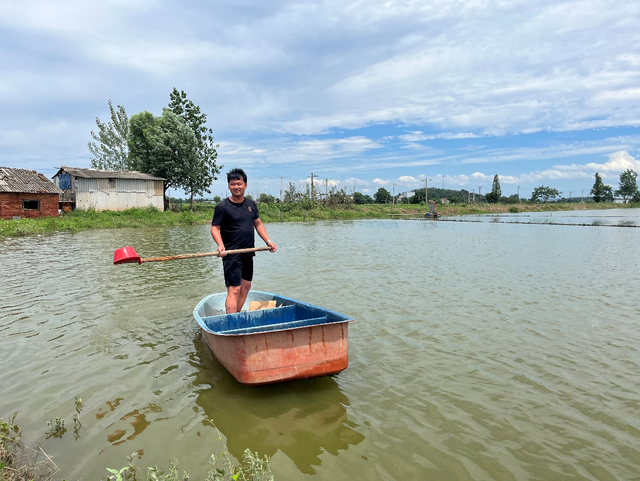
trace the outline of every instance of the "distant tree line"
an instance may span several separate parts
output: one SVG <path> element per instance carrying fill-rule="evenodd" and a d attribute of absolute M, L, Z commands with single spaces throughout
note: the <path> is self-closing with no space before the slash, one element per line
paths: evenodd
<path fill-rule="evenodd" d="M 112 120 L 104 124 L 96 117 L 98 132 L 91 131 L 92 140 L 88 144 L 93 168 L 107 170 L 134 170 L 165 178 L 164 189 L 165 207 L 168 202 L 166 191 L 171 188 L 181 188 L 189 195 L 192 206 L 194 196 L 211 193 L 210 188 L 223 166 L 216 165 L 218 144 L 215 144 L 212 130 L 206 126 L 207 115 L 201 112 L 200 108 L 187 98 L 187 94 L 174 88 L 170 95 L 170 102 L 159 117 L 145 110 L 134 115 L 129 119 L 123 106 L 119 105 L 114 109 L 111 100 L 108 101 Z"/>
<path fill-rule="evenodd" d="M 483 196 L 463 189 L 459 191 L 435 188 L 428 188 L 428 200 L 438 202 L 445 198 L 449 203 L 478 202 L 513 204 L 521 202 L 530 202 L 535 203 L 559 200 L 570 202 L 580 200 L 572 198 L 566 199 L 562 197 L 562 192 L 555 188 L 543 185 L 534 188 L 530 199 L 521 199 L 515 194 L 508 197 L 503 196 L 498 174 L 496 174 L 493 180 L 491 192 Z M 624 202 L 630 201 L 636 203 L 640 202 L 640 191 L 637 185 L 637 174 L 631 169 L 627 169 L 620 175 L 619 188 L 614 192 L 613 188 L 604 184 L 599 173 L 595 173 L 595 183 L 590 193 L 592 197 L 585 200 L 596 202 L 613 202 L 614 194 L 622 197 Z M 354 200 L 358 203 L 392 203 L 421 204 L 425 203 L 425 188 L 410 191 L 409 195 L 403 194 L 394 197 L 387 189 L 380 187 L 372 198 L 361 194 L 357 197 L 354 193 Z"/>

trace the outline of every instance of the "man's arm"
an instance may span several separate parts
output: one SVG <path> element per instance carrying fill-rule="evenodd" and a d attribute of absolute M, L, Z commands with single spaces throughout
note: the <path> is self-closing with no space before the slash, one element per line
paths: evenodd
<path fill-rule="evenodd" d="M 211 228 L 211 234 L 214 240 L 218 246 L 219 257 L 224 257 L 226 254 L 224 243 L 223 243 L 220 231 L 220 226 L 212 225 Z"/>
<path fill-rule="evenodd" d="M 260 218 L 254 220 L 254 225 L 257 233 L 270 248 L 270 252 L 276 252 L 277 248 L 276 244 L 270 240 L 265 227 Z"/>

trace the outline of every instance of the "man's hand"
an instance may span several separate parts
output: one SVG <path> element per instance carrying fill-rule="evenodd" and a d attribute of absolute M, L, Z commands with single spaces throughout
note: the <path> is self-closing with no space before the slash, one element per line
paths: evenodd
<path fill-rule="evenodd" d="M 218 247 L 218 257 L 225 257 L 227 254 L 226 250 L 224 246 L 220 246 L 222 247 Z"/>
<path fill-rule="evenodd" d="M 270 247 L 270 252 L 275 252 L 277 251 L 277 247 L 276 245 L 273 241 L 269 240 L 266 244 Z"/>

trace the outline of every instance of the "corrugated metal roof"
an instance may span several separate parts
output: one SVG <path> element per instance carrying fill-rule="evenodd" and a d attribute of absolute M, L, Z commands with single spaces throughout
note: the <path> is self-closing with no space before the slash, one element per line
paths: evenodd
<path fill-rule="evenodd" d="M 59 194 L 63 193 L 52 181 L 45 176 L 33 170 L 21 169 L 4 167 L 0 167 L 0 192 L 13 193 L 50 193 Z"/>
<path fill-rule="evenodd" d="M 136 171 L 118 171 L 102 170 L 70 167 L 62 166 L 58 172 L 54 176 L 54 177 L 58 175 L 63 171 L 81 178 L 96 178 L 100 179 L 109 178 L 113 179 L 117 178 L 124 179 L 155 180 L 166 180 L 163 178 L 154 176 L 150 174 Z"/>

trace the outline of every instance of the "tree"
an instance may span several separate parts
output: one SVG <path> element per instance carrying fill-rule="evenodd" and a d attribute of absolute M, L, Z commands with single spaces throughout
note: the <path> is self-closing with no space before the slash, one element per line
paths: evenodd
<path fill-rule="evenodd" d="M 390 203 L 392 199 L 392 197 L 391 193 L 381 186 L 374 195 L 375 204 L 376 203 L 383 204 Z"/>
<path fill-rule="evenodd" d="M 621 195 L 626 203 L 627 198 L 634 198 L 634 197 L 638 191 L 637 180 L 637 173 L 630 169 L 626 169 L 620 176 L 619 188 L 616 192 L 617 195 Z"/>
<path fill-rule="evenodd" d="M 148 111 L 142 112 L 131 117 L 129 141 L 130 162 L 136 170 L 165 178 L 164 189 L 166 206 L 166 191 L 170 188 L 182 187 L 191 195 L 192 205 L 194 190 L 187 191 L 189 187 L 194 172 L 197 172 L 198 156 L 198 143 L 193 131 L 185 124 L 183 120 L 168 109 L 163 109 L 162 116 L 156 117 Z"/>
<path fill-rule="evenodd" d="M 595 177 L 595 181 L 590 193 L 592 195 L 594 202 L 598 203 L 600 202 L 613 201 L 613 194 L 612 187 L 604 184 L 600 175 L 596 171 Z"/>
<path fill-rule="evenodd" d="M 212 130 L 206 126 L 207 115 L 201 112 L 200 108 L 187 98 L 187 94 L 183 91 L 179 91 L 174 87 L 170 97 L 169 109 L 176 115 L 182 119 L 186 126 L 190 128 L 196 140 L 196 156 L 191 159 L 190 165 L 186 165 L 180 182 L 186 193 L 191 195 L 191 199 L 193 203 L 193 196 L 204 192 L 211 193 L 210 187 L 223 166 L 217 166 L 217 149 L 219 145 L 215 144 Z"/>
<path fill-rule="evenodd" d="M 560 196 L 562 194 L 557 189 L 549 187 L 543 185 L 535 188 L 532 194 L 531 201 L 534 202 L 540 202 L 541 200 L 546 203 L 549 199 L 554 199 Z"/>
<path fill-rule="evenodd" d="M 497 203 L 502 195 L 501 190 L 498 174 L 495 174 L 493 181 L 492 189 L 490 193 L 485 195 L 485 199 L 490 203 Z"/>
<path fill-rule="evenodd" d="M 289 182 L 288 188 L 285 190 L 284 197 L 284 202 L 297 202 L 302 200 L 304 196 L 292 182 Z"/>
<path fill-rule="evenodd" d="M 129 157 L 128 143 L 129 127 L 129 120 L 123 106 L 117 105 L 117 111 L 113 108 L 112 101 L 108 99 L 111 121 L 105 124 L 97 116 L 95 120 L 98 127 L 98 132 L 97 134 L 92 130 L 90 134 L 94 140 L 88 143 L 88 147 L 92 157 L 90 161 L 92 168 L 106 170 L 126 170 L 131 168 Z"/>
<path fill-rule="evenodd" d="M 363 194 L 359 192 L 354 192 L 353 195 L 353 199 L 355 204 L 371 204 L 373 203 L 373 199 L 369 195 Z"/>
<path fill-rule="evenodd" d="M 272 204 L 278 202 L 278 198 L 277 200 L 273 195 L 264 193 L 260 193 L 259 197 L 257 201 L 259 203 Z"/>

